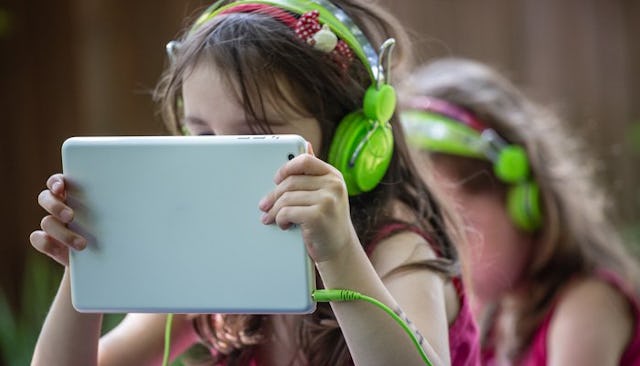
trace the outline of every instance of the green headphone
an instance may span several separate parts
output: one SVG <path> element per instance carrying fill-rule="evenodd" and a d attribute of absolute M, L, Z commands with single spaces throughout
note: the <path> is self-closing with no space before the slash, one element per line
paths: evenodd
<path fill-rule="evenodd" d="M 222 1 L 218 1 L 209 7 L 195 22 L 192 31 L 223 12 L 229 13 L 242 6 L 273 7 L 299 16 L 312 11 L 318 11 L 320 24 L 327 25 L 337 38 L 345 42 L 358 59 L 365 65 L 373 82 L 365 92 L 362 108 L 345 116 L 339 123 L 329 148 L 328 162 L 339 170 L 344 177 L 349 195 L 355 195 L 369 191 L 376 187 L 386 173 L 392 157 L 394 142 L 392 129 L 389 122 L 395 110 L 396 102 L 396 91 L 389 83 L 389 73 L 384 70 L 382 63 L 384 57 L 389 58 L 396 40 L 389 39 L 383 43 L 377 53 L 362 31 L 344 11 L 327 0 L 240 0 L 221 6 Z M 174 47 L 170 44 L 166 47 L 171 52 L 170 47 Z"/>
<path fill-rule="evenodd" d="M 415 98 L 410 108 L 403 112 L 400 117 L 410 145 L 424 150 L 492 161 L 495 177 L 510 185 L 507 195 L 507 210 L 516 226 L 526 231 L 535 231 L 542 223 L 542 213 L 538 186 L 531 178 L 528 158 L 525 149 L 521 146 L 508 143 L 492 129 L 488 128 L 473 115 L 460 107 L 439 99 L 425 98 Z"/>

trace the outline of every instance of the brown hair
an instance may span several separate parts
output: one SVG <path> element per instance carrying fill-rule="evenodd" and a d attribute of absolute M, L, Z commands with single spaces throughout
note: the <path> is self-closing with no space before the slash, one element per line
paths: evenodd
<path fill-rule="evenodd" d="M 603 268 L 615 272 L 638 289 L 636 265 L 626 252 L 623 243 L 608 217 L 607 199 L 594 180 L 594 161 L 581 146 L 578 138 L 564 130 L 564 126 L 553 113 L 532 102 L 510 82 L 488 66 L 469 60 L 450 58 L 434 61 L 417 70 L 411 77 L 406 89 L 406 96 L 423 95 L 443 99 L 467 109 L 510 142 L 521 145 L 526 149 L 533 175 L 540 188 L 543 210 L 544 224 L 535 235 L 536 243 L 530 263 L 523 276 L 529 290 L 527 297 L 520 305 L 516 323 L 516 340 L 506 353 L 515 358 L 529 342 L 560 288 L 573 277 L 592 275 L 594 270 Z M 455 170 L 482 171 L 492 174 L 492 181 L 500 182 L 483 160 L 459 158 L 446 160 L 452 164 L 460 164 Z"/>
<path fill-rule="evenodd" d="M 228 84 L 235 90 L 249 120 L 257 122 L 250 126 L 255 133 L 271 133 L 265 117 L 265 103 L 284 103 L 303 115 L 312 117 L 319 122 L 322 132 L 322 150 L 317 155 L 326 160 L 328 148 L 341 118 L 361 106 L 365 90 L 372 82 L 363 64 L 356 59 L 346 72 L 324 54 L 299 41 L 291 29 L 271 17 L 255 13 L 238 14 L 234 13 L 215 18 L 194 31 L 187 30 L 180 40 L 180 46 L 174 60 L 166 71 L 157 89 L 156 97 L 162 104 L 164 118 L 170 130 L 177 134 L 180 124 L 182 79 L 201 62 L 212 64 L 226 72 Z M 394 152 L 390 166 L 382 182 L 373 191 L 350 198 L 351 218 L 361 242 L 366 246 L 383 224 L 396 220 L 391 203 L 398 203 L 414 214 L 410 224 L 417 225 L 433 236 L 432 244 L 442 255 L 441 259 L 419 264 L 424 267 L 450 274 L 456 271 L 457 255 L 451 243 L 450 212 L 442 208 L 438 200 L 427 188 L 412 165 L 400 125 L 394 116 L 392 120 L 395 140 Z M 240 364 L 247 361 L 255 344 L 261 341 L 266 317 L 257 315 L 202 315 L 195 319 L 196 327 L 205 342 L 217 351 L 219 358 L 230 364 Z M 316 365 L 347 364 L 350 358 L 344 339 L 330 307 L 326 304 L 318 304 L 318 310 L 313 314 L 304 317 L 300 327 L 298 341 L 307 362 Z M 404 33 L 398 29 L 396 21 L 375 5 L 354 1 L 332 1 L 349 14 L 367 35 L 373 45 L 380 45 L 385 38 L 394 37 L 397 41 L 396 61 L 402 59 L 409 50 Z M 393 65 L 395 77 L 403 66 L 401 62 Z"/>

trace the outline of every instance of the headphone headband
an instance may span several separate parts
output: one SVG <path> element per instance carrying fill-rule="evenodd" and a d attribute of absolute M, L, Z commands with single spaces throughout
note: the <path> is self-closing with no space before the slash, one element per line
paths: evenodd
<path fill-rule="evenodd" d="M 486 153 L 487 143 L 476 130 L 445 115 L 419 108 L 403 111 L 401 120 L 406 133 L 408 142 L 412 145 L 425 150 L 482 159 L 487 158 Z"/>
<path fill-rule="evenodd" d="M 327 0 L 239 0 L 220 7 L 221 0 L 213 4 L 193 23 L 192 31 L 198 28 L 218 15 L 234 7 L 244 5 L 269 5 L 300 15 L 315 10 L 319 12 L 319 19 L 322 24 L 327 24 L 339 39 L 343 40 L 366 67 L 372 79 L 378 83 L 383 81 L 385 77 L 382 65 L 382 54 L 389 46 L 381 47 L 381 55 L 378 54 L 364 33 L 348 15 L 340 8 Z"/>
<path fill-rule="evenodd" d="M 440 99 L 423 96 L 413 98 L 409 104 L 412 109 L 403 112 L 402 122 L 409 134 L 409 142 L 420 148 L 432 151 L 476 158 L 485 158 L 493 163 L 495 172 L 502 180 L 511 183 L 525 180 L 529 174 L 528 158 L 523 147 L 509 143 L 494 130 L 488 127 L 472 113 L 452 103 Z"/>
<path fill-rule="evenodd" d="M 494 174 L 502 181 L 510 185 L 507 197 L 507 206 L 509 214 L 518 228 L 528 231 L 536 230 L 542 223 L 542 212 L 540 207 L 539 188 L 530 175 L 528 158 L 525 149 L 521 146 L 508 143 L 495 131 L 484 124 L 473 113 L 447 101 L 429 97 L 416 97 L 411 100 L 408 109 L 402 112 L 401 121 L 406 130 L 408 142 L 415 147 L 429 151 L 474 158 L 486 159 L 492 163 Z"/>
<path fill-rule="evenodd" d="M 489 128 L 471 112 L 459 106 L 442 99 L 425 96 L 415 96 L 409 103 L 410 108 L 431 112 L 447 117 L 452 120 L 463 124 L 481 133 L 482 132 Z"/>

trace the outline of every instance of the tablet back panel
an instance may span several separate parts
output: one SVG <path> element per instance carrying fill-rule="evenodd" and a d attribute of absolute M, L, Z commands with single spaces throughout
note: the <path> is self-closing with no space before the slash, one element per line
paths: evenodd
<path fill-rule="evenodd" d="M 71 227 L 89 240 L 86 250 L 70 253 L 72 300 L 77 310 L 88 312 L 145 312 L 302 313 L 314 311 L 315 306 L 310 296 L 315 284 L 314 270 L 297 227 L 284 231 L 273 225 L 262 225 L 258 202 L 275 187 L 273 180 L 276 171 L 290 158 L 306 151 L 306 143 L 301 137 L 292 135 L 273 136 L 112 137 L 71 137 L 62 146 L 63 171 L 68 187 L 68 203 L 76 212 Z"/>

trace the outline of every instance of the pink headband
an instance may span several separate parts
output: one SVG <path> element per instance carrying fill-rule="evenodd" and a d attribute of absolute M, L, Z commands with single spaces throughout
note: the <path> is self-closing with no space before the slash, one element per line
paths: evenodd
<path fill-rule="evenodd" d="M 448 101 L 436 98 L 424 96 L 418 96 L 411 99 L 408 106 L 415 109 L 436 113 L 464 124 L 480 132 L 482 132 L 488 128 L 485 124 L 478 119 L 474 114 L 463 108 Z"/>

